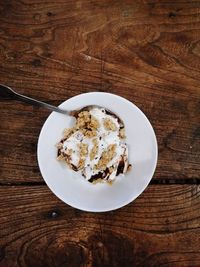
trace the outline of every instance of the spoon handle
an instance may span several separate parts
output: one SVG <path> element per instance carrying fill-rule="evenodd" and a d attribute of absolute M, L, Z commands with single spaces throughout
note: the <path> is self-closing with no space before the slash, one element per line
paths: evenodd
<path fill-rule="evenodd" d="M 0 97 L 12 99 L 19 100 L 24 102 L 35 106 L 44 107 L 52 111 L 55 111 L 66 115 L 68 112 L 57 107 L 35 99 L 22 95 L 18 93 L 17 93 L 9 87 L 4 85 L 0 84 Z"/>

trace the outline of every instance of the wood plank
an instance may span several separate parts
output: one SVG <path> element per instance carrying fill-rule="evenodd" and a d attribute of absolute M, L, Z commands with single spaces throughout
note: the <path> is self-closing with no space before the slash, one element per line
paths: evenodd
<path fill-rule="evenodd" d="M 1 103 L 0 112 L 1 127 L 0 138 L 1 155 L 0 160 L 0 183 L 33 182 L 42 180 L 37 164 L 37 158 L 36 154 L 38 137 L 42 126 L 49 113 L 48 111 L 28 106 L 23 104 L 19 104 L 13 101 L 7 101 Z M 189 122 L 186 117 L 182 121 L 182 126 L 175 124 L 171 126 L 172 122 L 170 118 L 167 124 L 163 123 L 161 126 L 158 122 L 153 123 L 157 135 L 159 150 L 159 157 L 158 164 L 154 179 L 198 179 L 200 176 L 200 136 L 197 121 L 198 120 L 197 116 Z M 156 117 L 159 118 L 158 110 L 154 112 L 157 113 Z M 53 104 L 58 103 L 55 100 Z M 169 113 L 163 109 L 163 112 Z"/>
<path fill-rule="evenodd" d="M 153 124 L 158 138 L 159 150 L 159 162 L 154 178 L 155 182 L 173 181 L 198 182 L 200 178 L 200 104 L 199 74 L 200 64 L 200 1 L 175 1 L 171 0 L 157 1 L 144 1 L 84 0 L 77 1 L 53 0 L 37 1 L 28 0 L 18 1 L 0 1 L 0 83 L 8 84 L 20 92 L 56 105 L 68 98 L 81 93 L 95 91 L 106 91 L 118 94 L 130 100 L 143 110 Z M 79 211 L 68 206 L 55 197 L 43 183 L 37 164 L 36 152 L 37 140 L 41 127 L 50 112 L 7 100 L 0 100 L 0 185 L 0 267 L 28 266 L 33 267 L 56 266 L 121 266 L 142 266 L 146 267 L 157 266 L 177 267 L 181 266 L 200 266 L 200 185 L 151 185 L 136 201 L 121 209 L 113 212 L 96 214 Z M 7 184 L 27 184 L 28 186 L 7 186 Z"/>
<path fill-rule="evenodd" d="M 129 95 L 126 88 L 130 87 L 135 93 L 129 92 L 134 97 L 139 98 L 137 102 L 142 102 L 140 98 L 149 90 L 149 96 L 156 95 L 167 97 L 175 97 L 178 101 L 181 96 L 196 98 L 199 86 L 199 48 L 198 39 L 200 28 L 199 1 L 188 3 L 184 1 L 174 4 L 173 0 L 162 3 L 157 2 L 141 1 L 134 2 L 126 1 L 121 2 L 111 1 L 87 1 L 75 3 L 67 1 L 57 2 L 51 1 L 34 4 L 31 0 L 24 2 L 8 2 L 2 1 L 1 10 L 1 33 L 0 48 L 1 80 L 16 87 L 22 93 L 29 93 L 36 97 L 54 100 L 67 98 L 70 94 L 90 90 L 112 90 L 118 92 L 118 87 L 124 89 L 123 95 Z"/>
<path fill-rule="evenodd" d="M 161 1 L 94 1 L 46 1 L 36 2 L 28 0 L 24 1 L 0 1 L 0 82 L 12 86 L 20 92 L 52 103 L 57 105 L 64 100 L 77 94 L 92 91 L 108 91 L 125 97 L 140 107 L 150 119 L 155 129 L 158 138 L 159 148 L 159 160 L 155 179 L 181 179 L 198 179 L 200 175 L 200 147 L 199 114 L 200 92 L 199 86 L 200 52 L 199 40 L 200 28 L 200 1 Z M 1 109 L 0 114 L 1 126 L 0 141 L 2 155 L 0 159 L 1 171 L 1 182 L 11 182 L 41 181 L 36 160 L 36 152 L 37 138 L 41 127 L 48 113 L 44 111 L 7 101 L 1 101 Z M 14 105 L 16 110 L 11 110 Z"/>
<path fill-rule="evenodd" d="M 89 213 L 80 211 L 70 207 L 62 202 L 53 195 L 46 186 L 37 186 L 33 187 L 27 186 L 0 186 L 0 215 L 1 219 L 0 230 L 0 267 L 23 266 L 35 267 L 54 266 L 146 266 L 200 266 L 200 185 L 151 185 L 136 201 L 121 209 L 107 213 Z"/>

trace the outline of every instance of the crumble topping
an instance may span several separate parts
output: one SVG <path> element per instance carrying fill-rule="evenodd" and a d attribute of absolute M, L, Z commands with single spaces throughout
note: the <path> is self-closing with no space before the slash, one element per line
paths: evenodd
<path fill-rule="evenodd" d="M 129 167 L 128 158 L 128 148 L 125 142 L 125 128 L 120 122 L 118 117 L 112 114 L 109 114 L 104 108 L 94 108 L 88 111 L 83 111 L 78 114 L 74 127 L 64 130 L 62 140 L 57 144 L 58 154 L 58 160 L 65 161 L 69 167 L 75 171 L 80 171 L 87 181 L 94 183 L 101 181 L 111 182 L 120 174 L 126 173 Z"/>

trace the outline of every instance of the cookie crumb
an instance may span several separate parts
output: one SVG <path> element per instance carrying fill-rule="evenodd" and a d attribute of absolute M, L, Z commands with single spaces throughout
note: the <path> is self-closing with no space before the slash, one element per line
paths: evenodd
<path fill-rule="evenodd" d="M 126 137 L 125 132 L 125 128 L 121 128 L 119 132 L 119 136 L 121 139 L 125 139 Z"/>
<path fill-rule="evenodd" d="M 105 118 L 103 124 L 105 129 L 107 130 L 116 131 L 117 130 L 117 126 L 116 125 L 111 119 L 107 118 Z"/>

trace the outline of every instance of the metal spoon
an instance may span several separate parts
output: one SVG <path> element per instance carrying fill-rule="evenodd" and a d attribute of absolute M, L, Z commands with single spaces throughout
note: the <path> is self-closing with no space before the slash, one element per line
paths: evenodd
<path fill-rule="evenodd" d="M 63 114 L 75 117 L 77 117 L 80 112 L 83 111 L 88 111 L 94 108 L 103 108 L 97 105 L 89 105 L 78 110 L 74 110 L 70 111 L 64 110 L 60 108 L 46 103 L 26 96 L 18 93 L 16 92 L 8 86 L 1 84 L 0 85 L 0 97 L 6 98 L 8 97 L 15 100 L 19 100 L 29 104 L 41 107 L 44 107 L 52 111 L 58 112 Z M 124 123 L 123 122 L 116 114 L 109 110 L 104 108 L 107 114 L 109 114 L 117 118 L 119 123 L 120 123 L 120 127 L 124 127 Z"/>
<path fill-rule="evenodd" d="M 15 100 L 19 100 L 29 104 L 41 107 L 44 107 L 50 110 L 54 111 L 64 114 L 72 115 L 67 111 L 55 106 L 48 104 L 44 102 L 40 101 L 34 99 L 23 95 L 16 92 L 12 89 L 9 87 L 5 85 L 0 84 L 0 96 L 6 98 L 8 97 Z"/>

